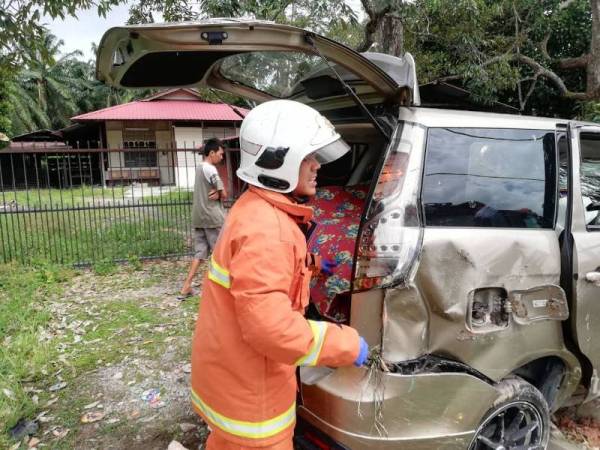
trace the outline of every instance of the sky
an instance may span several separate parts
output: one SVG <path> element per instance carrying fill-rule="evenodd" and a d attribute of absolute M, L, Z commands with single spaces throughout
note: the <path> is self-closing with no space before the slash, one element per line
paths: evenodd
<path fill-rule="evenodd" d="M 112 8 L 107 14 L 106 18 L 99 17 L 96 9 L 81 10 L 76 13 L 78 17 L 66 17 L 65 20 L 47 18 L 45 21 L 52 34 L 63 40 L 64 44 L 61 50 L 65 53 L 77 50 L 83 51 L 84 59 L 94 59 L 91 49 L 92 42 L 98 44 L 105 31 L 114 26 L 124 25 L 128 18 L 129 6 L 125 3 Z"/>
<path fill-rule="evenodd" d="M 77 11 L 77 17 L 68 17 L 64 20 L 47 18 L 45 22 L 53 34 L 64 41 L 63 53 L 79 50 L 83 52 L 85 59 L 95 59 L 91 49 L 92 42 L 98 44 L 104 32 L 111 27 L 124 25 L 128 18 L 129 5 L 125 2 L 111 9 L 105 18 L 99 17 L 95 8 Z M 362 10 L 360 4 L 360 0 L 346 0 L 349 5 L 359 14 L 359 19 L 362 15 Z"/>

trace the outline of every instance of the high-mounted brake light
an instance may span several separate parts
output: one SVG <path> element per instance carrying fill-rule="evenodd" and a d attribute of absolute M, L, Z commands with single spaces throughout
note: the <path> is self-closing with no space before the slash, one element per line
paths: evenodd
<path fill-rule="evenodd" d="M 365 219 L 360 231 L 357 246 L 354 285 L 354 290 L 359 291 L 375 288 L 382 288 L 402 285 L 408 280 L 417 260 L 422 239 L 422 231 L 418 201 L 418 191 L 422 155 L 425 139 L 425 130 L 417 125 L 406 123 L 394 137 L 388 149 L 385 161 L 377 182 Z"/>

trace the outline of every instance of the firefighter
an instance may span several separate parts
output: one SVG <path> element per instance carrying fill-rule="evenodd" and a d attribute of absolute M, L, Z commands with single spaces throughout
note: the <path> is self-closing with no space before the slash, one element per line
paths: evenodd
<path fill-rule="evenodd" d="M 236 175 L 250 186 L 230 210 L 212 256 L 204 279 L 203 292 L 192 347 L 192 402 L 195 410 L 208 424 L 211 430 L 207 443 L 207 450 L 237 450 L 248 449 L 291 450 L 296 413 L 296 366 L 324 365 L 334 367 L 365 364 L 369 347 L 353 328 L 323 321 L 308 320 L 303 316 L 309 300 L 309 283 L 312 273 L 320 269 L 318 259 L 307 253 L 306 236 L 313 210 L 301 202 L 316 193 L 316 174 L 321 165 L 341 157 L 349 149 L 329 121 L 312 108 L 294 101 L 276 100 L 261 104 L 249 112 L 242 124 L 240 133 L 241 163 Z"/>

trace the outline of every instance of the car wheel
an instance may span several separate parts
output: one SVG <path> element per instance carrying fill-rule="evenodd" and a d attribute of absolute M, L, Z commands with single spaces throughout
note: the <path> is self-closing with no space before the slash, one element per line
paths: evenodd
<path fill-rule="evenodd" d="M 545 450 L 549 439 L 550 425 L 550 415 L 547 403 L 541 393 L 533 386 L 522 379 L 514 377 L 503 380 L 497 386 L 500 396 L 484 417 L 468 450 Z"/>

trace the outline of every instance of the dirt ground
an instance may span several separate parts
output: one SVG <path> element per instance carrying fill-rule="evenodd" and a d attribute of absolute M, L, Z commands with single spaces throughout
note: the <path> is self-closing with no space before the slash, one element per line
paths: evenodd
<path fill-rule="evenodd" d="M 41 427 L 33 438 L 26 438 L 15 449 L 34 448 L 102 450 L 118 449 L 139 450 L 165 450 L 174 439 L 190 450 L 202 449 L 207 435 L 207 428 L 192 410 L 189 398 L 190 374 L 190 344 L 199 301 L 198 295 L 181 301 L 177 296 L 189 262 L 185 260 L 146 262 L 134 272 L 119 265 L 113 273 L 99 275 L 91 270 L 84 270 L 69 281 L 69 285 L 61 294 L 48 300 L 52 318 L 50 325 L 42 334 L 42 339 L 61 339 L 61 367 L 56 373 L 48 374 L 47 386 L 30 386 L 32 393 L 52 391 L 37 419 Z M 561 431 L 555 428 L 553 449 L 600 449 L 600 428 L 593 413 L 600 410 L 597 404 L 588 405 L 587 419 L 573 409 L 562 411 L 555 419 Z M 196 283 L 196 291 L 202 287 Z"/>
<path fill-rule="evenodd" d="M 100 276 L 88 269 L 69 281 L 70 285 L 60 296 L 49 300 L 52 320 L 46 332 L 47 339 L 65 336 L 63 366 L 56 374 L 49 375 L 50 382 L 56 382 L 50 389 L 59 387 L 62 379 L 68 380 L 70 371 L 78 372 L 77 376 L 58 389 L 47 403 L 49 407 L 37 418 L 41 429 L 34 435 L 40 440 L 37 447 L 91 450 L 95 449 L 164 450 L 173 439 L 190 449 L 202 448 L 208 430 L 191 408 L 189 393 L 190 379 L 190 344 L 198 303 L 198 296 L 180 300 L 177 296 L 189 261 L 144 262 L 142 269 L 134 272 L 118 269 L 114 273 Z M 91 366 L 86 359 L 93 358 L 91 370 L 81 372 L 78 367 Z M 123 318 L 118 311 L 124 305 L 129 309 Z M 99 324 L 104 332 L 99 336 Z"/>

